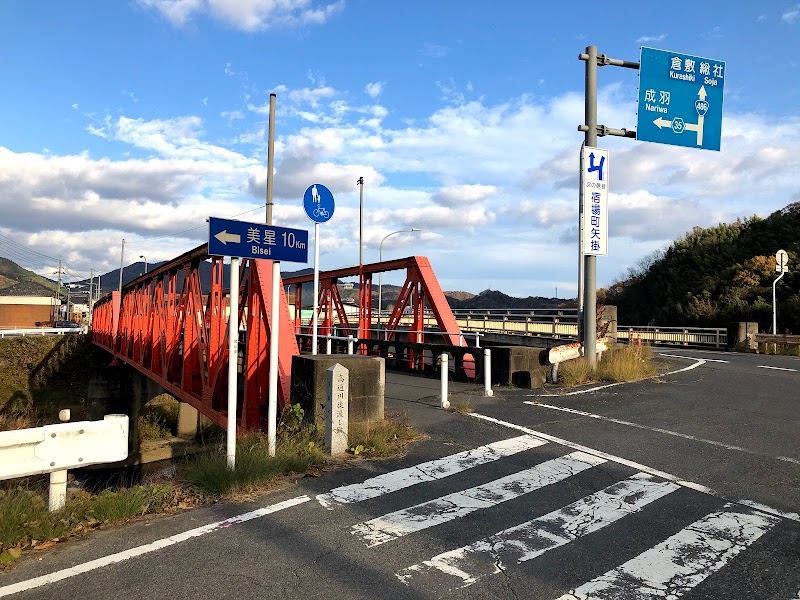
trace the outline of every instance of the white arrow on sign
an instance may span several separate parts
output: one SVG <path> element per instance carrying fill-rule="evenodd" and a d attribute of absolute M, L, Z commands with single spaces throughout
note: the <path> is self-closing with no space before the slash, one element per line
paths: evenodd
<path fill-rule="evenodd" d="M 226 246 L 227 242 L 240 243 L 241 241 L 241 236 L 237 234 L 229 234 L 226 229 L 213 236 Z"/>
<path fill-rule="evenodd" d="M 672 120 L 667 120 L 660 117 L 657 118 L 657 119 L 653 121 L 654 124 L 660 128 L 658 129 L 665 127 L 672 127 Z"/>

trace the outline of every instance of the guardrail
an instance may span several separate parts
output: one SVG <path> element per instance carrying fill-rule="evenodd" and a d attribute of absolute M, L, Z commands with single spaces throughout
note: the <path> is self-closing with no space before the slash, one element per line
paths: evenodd
<path fill-rule="evenodd" d="M 79 328 L 38 328 L 16 329 L 0 329 L 0 338 L 11 337 L 42 336 L 49 335 L 81 334 L 86 333 L 83 327 Z"/>
<path fill-rule="evenodd" d="M 761 351 L 759 344 L 765 344 L 765 354 L 777 354 L 780 347 L 783 353 L 800 353 L 800 335 L 755 334 L 752 339 L 756 344 L 755 348 L 757 353 Z"/>
<path fill-rule="evenodd" d="M 477 333 L 491 333 L 503 335 L 534 336 L 557 339 L 578 339 L 578 317 L 576 309 L 462 309 L 452 311 L 461 332 L 468 339 Z M 677 327 L 618 325 L 616 339 L 621 342 L 638 341 L 653 344 L 677 345 L 703 347 L 723 348 L 727 347 L 727 329 L 721 328 Z M 424 318 L 425 333 L 433 333 L 436 323 L 434 318 L 426 314 Z M 413 316 L 404 317 L 400 320 L 399 325 L 409 326 L 413 324 Z M 379 326 L 387 319 L 376 316 L 376 321 Z"/>
<path fill-rule="evenodd" d="M 50 473 L 50 490 L 49 507 L 52 512 L 63 507 L 66 498 L 67 470 L 94 464 L 122 461 L 128 456 L 129 417 L 125 415 L 106 415 L 102 421 L 67 422 L 40 427 L 0 432 L 0 480 L 16 478 L 45 473 Z"/>

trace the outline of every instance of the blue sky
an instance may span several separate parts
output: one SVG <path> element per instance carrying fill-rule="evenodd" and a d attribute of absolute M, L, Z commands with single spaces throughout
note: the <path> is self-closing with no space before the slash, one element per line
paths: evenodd
<path fill-rule="evenodd" d="M 516 295 L 574 296 L 576 289 L 577 156 L 582 139 L 584 64 L 576 58 L 590 43 L 611 57 L 637 61 L 643 45 L 727 62 L 721 152 L 712 152 L 606 137 L 597 144 L 610 150 L 609 255 L 598 259 L 598 284 L 607 285 L 637 261 L 691 229 L 756 214 L 763 216 L 800 199 L 797 141 L 800 137 L 800 4 L 770 0 L 758 3 L 696 2 L 598 4 L 506 1 L 374 2 L 355 0 L 137 0 L 122 2 L 63 1 L 0 2 L 0 254 L 46 275 L 54 270 L 53 258 L 65 259 L 74 278 L 118 267 L 120 240 L 126 238 L 126 262 L 167 260 L 203 242 L 207 216 L 264 220 L 267 105 L 270 91 L 277 94 L 275 224 L 314 230 L 302 210 L 302 191 L 312 183 L 325 183 L 336 196 L 337 212 L 321 233 L 322 269 L 354 265 L 358 259 L 358 177 L 365 177 L 364 257 L 367 262 L 377 260 L 380 240 L 391 231 L 420 227 L 420 234 L 392 236 L 384 245 L 384 257 L 427 255 L 444 289 L 477 292 L 490 287 Z M 599 73 L 599 122 L 617 128 L 635 128 L 638 75 L 634 70 L 603 66 Z"/>

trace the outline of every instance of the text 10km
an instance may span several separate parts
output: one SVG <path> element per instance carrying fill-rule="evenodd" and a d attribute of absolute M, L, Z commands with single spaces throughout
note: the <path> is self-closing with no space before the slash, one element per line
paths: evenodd
<path fill-rule="evenodd" d="M 300 249 L 305 249 L 307 245 L 303 242 L 298 240 L 293 232 L 282 232 L 283 243 L 284 247 Z"/>

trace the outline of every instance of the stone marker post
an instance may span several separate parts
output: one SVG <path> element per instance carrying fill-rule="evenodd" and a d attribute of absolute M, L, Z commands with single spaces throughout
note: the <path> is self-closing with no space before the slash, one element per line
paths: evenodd
<path fill-rule="evenodd" d="M 349 370 L 338 363 L 327 369 L 326 420 L 325 442 L 331 456 L 344 454 L 348 448 L 348 407 L 349 385 Z"/>

